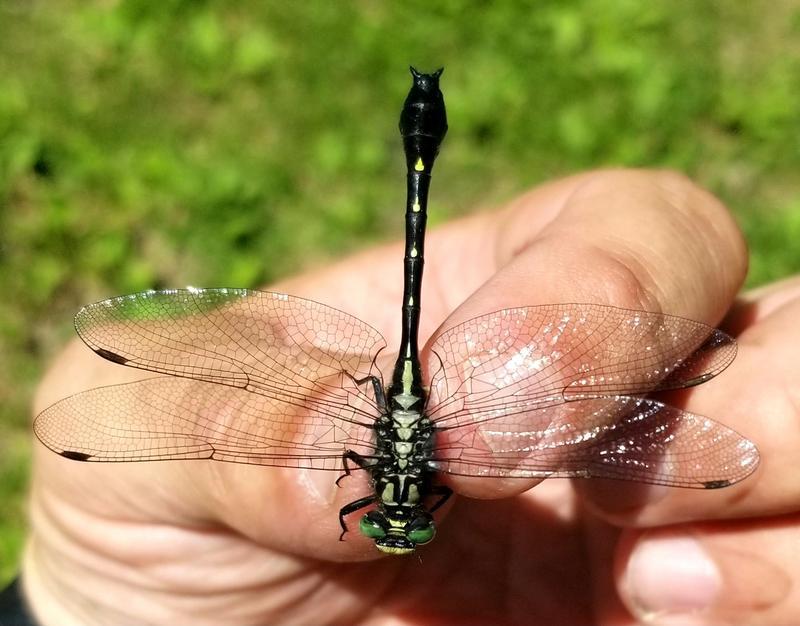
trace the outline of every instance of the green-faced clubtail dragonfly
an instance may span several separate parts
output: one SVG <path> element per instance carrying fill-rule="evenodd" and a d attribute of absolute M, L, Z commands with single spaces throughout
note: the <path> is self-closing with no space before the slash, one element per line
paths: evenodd
<path fill-rule="evenodd" d="M 735 340 L 717 329 L 679 317 L 594 304 L 524 306 L 490 312 L 444 331 L 433 342 L 423 378 L 418 345 L 426 208 L 433 164 L 448 126 L 438 73 L 422 74 L 412 68 L 413 83 L 399 119 L 408 171 L 401 344 L 388 387 L 376 366 L 376 356 L 387 345 L 382 336 L 364 321 L 322 304 L 286 294 L 239 289 L 198 289 L 151 291 L 113 298 L 83 307 L 74 319 L 77 332 L 90 349 L 111 362 L 167 375 L 83 392 L 58 402 L 40 414 L 33 427 L 41 442 L 62 456 L 79 461 L 116 462 L 195 459 L 345 472 L 362 469 L 370 474 L 374 491 L 340 509 L 342 531 L 347 514 L 370 507 L 359 527 L 385 553 L 406 554 L 435 536 L 433 513 L 452 494 L 449 488 L 434 481 L 437 472 L 479 477 L 598 477 L 680 487 L 721 488 L 747 477 L 759 462 L 755 445 L 724 425 L 644 397 L 647 393 L 698 385 L 719 373 L 735 358 Z"/>

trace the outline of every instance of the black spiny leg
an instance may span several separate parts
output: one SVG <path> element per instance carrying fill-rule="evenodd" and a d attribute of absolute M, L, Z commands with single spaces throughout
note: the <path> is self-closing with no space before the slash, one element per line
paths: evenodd
<path fill-rule="evenodd" d="M 343 541 L 344 536 L 348 531 L 344 518 L 348 515 L 367 506 L 368 506 L 376 501 L 376 496 L 372 495 L 356 500 L 341 508 L 339 514 L 339 518 L 340 524 L 343 530 L 338 540 Z"/>
<path fill-rule="evenodd" d="M 368 382 L 372 384 L 378 408 L 382 413 L 386 413 L 387 409 L 386 399 L 382 383 L 380 379 L 372 374 L 356 380 L 349 372 L 344 372 L 356 385 L 360 386 Z M 349 460 L 362 469 L 367 469 L 375 464 L 369 462 L 367 458 L 352 450 L 346 450 L 342 457 L 342 461 L 344 469 L 344 474 L 337 479 L 335 484 L 340 487 L 340 481 L 351 473 L 350 467 L 347 462 Z"/>
<path fill-rule="evenodd" d="M 340 486 L 340 482 L 344 477 L 349 476 L 351 472 L 348 460 L 353 461 L 360 469 L 368 469 L 376 464 L 367 458 L 352 450 L 347 450 L 342 456 L 342 460 L 345 472 L 336 481 L 335 485 Z M 340 536 L 340 541 L 343 541 L 343 537 L 348 531 L 344 518 L 351 513 L 367 506 L 377 500 L 377 496 L 373 495 L 358 499 L 341 508 L 339 514 L 339 520 L 343 531 Z"/>
<path fill-rule="evenodd" d="M 429 495 L 437 495 L 442 497 L 429 509 L 429 513 L 433 513 L 447 502 L 453 493 L 452 489 L 444 485 L 434 485 L 430 488 Z"/>
<path fill-rule="evenodd" d="M 342 456 L 342 462 L 345 473 L 338 477 L 334 484 L 339 488 L 342 479 L 350 475 L 351 471 L 350 467 L 348 464 L 348 459 L 357 465 L 361 469 L 367 469 L 376 464 L 360 454 L 352 450 L 346 450 Z"/>
<path fill-rule="evenodd" d="M 342 461 L 344 472 L 336 481 L 335 485 L 340 486 L 340 481 L 351 473 L 351 468 L 347 461 L 351 461 L 361 469 L 368 469 L 375 465 L 375 461 L 368 458 L 352 450 L 346 450 L 342 456 Z M 344 373 L 358 386 L 368 382 L 372 384 L 378 409 L 384 414 L 387 410 L 387 405 L 382 383 L 376 376 L 369 375 L 358 380 L 347 372 Z M 373 495 L 356 500 L 341 508 L 339 514 L 339 519 L 342 530 L 339 540 L 343 541 L 344 536 L 348 531 L 344 518 L 348 515 L 375 502 L 377 497 Z"/>
<path fill-rule="evenodd" d="M 357 379 L 347 372 L 344 373 L 358 386 L 368 382 L 372 384 L 376 402 L 381 413 L 387 413 L 387 404 L 384 390 L 382 382 L 379 378 L 373 375 L 369 375 L 359 379 Z"/>

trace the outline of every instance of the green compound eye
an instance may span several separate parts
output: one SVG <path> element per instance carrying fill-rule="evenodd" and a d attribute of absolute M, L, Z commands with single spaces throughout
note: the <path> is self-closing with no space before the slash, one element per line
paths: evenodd
<path fill-rule="evenodd" d="M 359 523 L 360 532 L 365 536 L 372 539 L 378 539 L 383 537 L 387 534 L 382 522 L 385 520 L 374 514 L 376 512 L 370 512 L 362 517 Z"/>
<path fill-rule="evenodd" d="M 420 545 L 425 544 L 431 541 L 435 535 L 435 527 L 433 522 L 429 522 L 425 525 L 410 530 L 405 534 L 413 543 Z"/>

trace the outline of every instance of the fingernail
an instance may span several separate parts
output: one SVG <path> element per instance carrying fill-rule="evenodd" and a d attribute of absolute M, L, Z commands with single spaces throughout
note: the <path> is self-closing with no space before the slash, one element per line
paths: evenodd
<path fill-rule="evenodd" d="M 699 542 L 690 537 L 655 537 L 641 540 L 630 557 L 623 582 L 631 611 L 644 622 L 660 621 L 666 616 L 688 616 L 703 612 L 715 603 L 722 589 L 722 576 L 717 566 Z"/>

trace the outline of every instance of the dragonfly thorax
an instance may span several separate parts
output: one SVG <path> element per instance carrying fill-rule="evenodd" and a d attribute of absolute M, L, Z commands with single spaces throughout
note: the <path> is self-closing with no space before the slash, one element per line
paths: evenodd
<path fill-rule="evenodd" d="M 373 486 L 376 494 L 377 508 L 363 516 L 360 523 L 361 532 L 375 541 L 377 547 L 382 551 L 394 554 L 410 553 L 419 545 L 429 542 L 435 533 L 432 515 L 426 510 L 424 501 L 430 490 L 432 474 L 429 463 L 434 431 L 431 421 L 420 410 L 396 408 L 379 419 L 376 425 L 376 453 L 380 461 L 371 468 Z M 424 398 L 401 393 L 391 398 L 391 406 L 422 406 Z"/>

